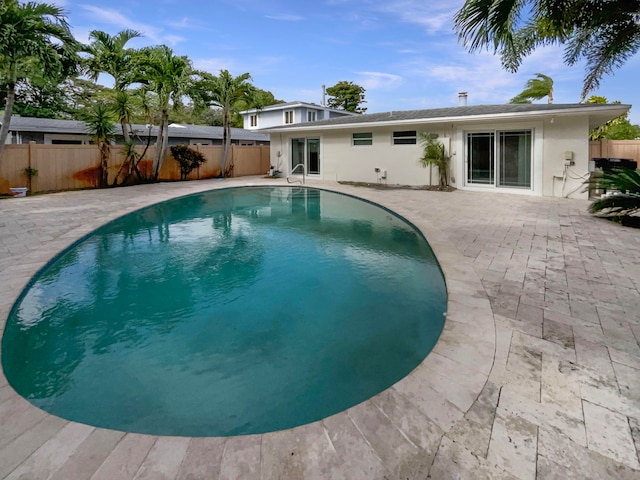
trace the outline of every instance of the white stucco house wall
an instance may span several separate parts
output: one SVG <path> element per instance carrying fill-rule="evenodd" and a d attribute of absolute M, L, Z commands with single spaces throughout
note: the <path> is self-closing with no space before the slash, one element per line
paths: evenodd
<path fill-rule="evenodd" d="M 277 126 L 303 123 L 312 122 L 336 118 L 359 116 L 359 114 L 342 110 L 335 109 L 313 103 L 308 103 L 297 101 L 272 105 L 259 109 L 251 109 L 240 112 L 243 117 L 243 128 L 248 130 L 265 129 Z"/>
<path fill-rule="evenodd" d="M 296 165 L 303 163 L 308 177 L 322 180 L 379 183 L 416 186 L 435 185 L 439 179 L 437 169 L 424 168 L 417 163 L 423 151 L 417 137 L 420 132 L 436 132 L 451 157 L 449 177 L 451 185 L 459 189 L 482 191 L 495 191 L 544 196 L 586 198 L 582 184 L 589 174 L 589 130 L 598 126 L 628 111 L 631 105 L 613 104 L 506 104 L 463 106 L 424 110 L 396 111 L 336 118 L 320 121 L 269 128 L 271 147 L 271 165 L 288 174 Z"/>

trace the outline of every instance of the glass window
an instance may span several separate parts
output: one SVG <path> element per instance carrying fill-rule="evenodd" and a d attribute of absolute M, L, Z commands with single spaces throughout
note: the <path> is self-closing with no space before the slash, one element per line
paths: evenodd
<path fill-rule="evenodd" d="M 251 115 L 250 118 L 250 126 L 252 127 L 256 127 L 257 125 L 257 115 Z"/>
<path fill-rule="evenodd" d="M 352 133 L 352 142 L 353 146 L 363 146 L 372 145 L 372 132 L 365 132 L 363 133 Z"/>
<path fill-rule="evenodd" d="M 294 123 L 294 110 L 284 111 L 285 120 L 285 124 L 290 124 Z"/>
<path fill-rule="evenodd" d="M 417 136 L 416 131 L 400 131 L 396 132 L 393 132 L 393 145 L 407 145 L 409 144 L 414 145 L 417 143 Z"/>
<path fill-rule="evenodd" d="M 311 122 L 316 121 L 317 112 L 315 111 L 309 111 L 308 114 L 308 121 Z"/>

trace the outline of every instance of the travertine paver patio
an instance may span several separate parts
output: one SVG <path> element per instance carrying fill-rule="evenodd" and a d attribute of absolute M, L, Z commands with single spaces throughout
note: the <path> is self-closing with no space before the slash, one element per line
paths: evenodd
<path fill-rule="evenodd" d="M 289 430 L 262 435 L 225 438 L 157 437 L 106 430 L 67 421 L 44 413 L 17 396 L 0 373 L 0 478 L 65 479 L 215 479 L 342 478 L 346 479 L 553 478 L 640 478 L 640 232 L 588 216 L 585 201 L 457 191 L 448 193 L 408 190 L 380 190 L 324 183 L 315 186 L 357 195 L 395 210 L 421 229 L 434 248 L 445 272 L 449 293 L 447 324 L 435 349 L 412 374 L 372 399 L 325 420 Z M 102 223 L 140 207 L 180 195 L 215 188 L 251 184 L 277 185 L 281 180 L 245 179 L 148 185 L 114 190 L 73 192 L 0 201 L 0 325 L 3 329 L 9 310 L 29 278 L 55 254 Z"/>

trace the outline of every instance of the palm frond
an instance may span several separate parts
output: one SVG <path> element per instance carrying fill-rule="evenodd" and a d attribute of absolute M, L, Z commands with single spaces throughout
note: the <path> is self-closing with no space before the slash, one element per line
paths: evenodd
<path fill-rule="evenodd" d="M 589 207 L 589 211 L 597 216 L 608 217 L 627 217 L 640 215 L 640 170 L 620 168 L 609 172 L 605 172 L 598 178 L 594 178 L 588 182 L 603 189 L 613 192 L 593 202 Z"/>
<path fill-rule="evenodd" d="M 616 193 L 614 194 L 595 201 L 590 205 L 589 210 L 592 213 L 596 214 L 597 216 L 610 217 L 629 216 L 637 213 L 640 214 L 640 194 L 622 193 Z"/>

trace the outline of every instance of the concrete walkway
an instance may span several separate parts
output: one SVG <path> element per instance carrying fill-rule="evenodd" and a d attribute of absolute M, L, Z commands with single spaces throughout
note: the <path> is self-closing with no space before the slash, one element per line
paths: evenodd
<path fill-rule="evenodd" d="M 430 242 L 444 270 L 450 295 L 445 329 L 433 352 L 409 376 L 370 400 L 324 420 L 289 430 L 261 435 L 223 438 L 157 437 L 113 431 L 67 421 L 44 413 L 17 395 L 0 372 L 0 479 L 325 479 L 574 478 L 579 479 L 640 478 L 640 232 L 588 216 L 585 201 L 457 191 L 450 193 L 407 190 L 381 190 L 324 183 L 314 185 L 359 196 L 388 207 L 418 225 Z M 250 184 L 278 185 L 283 181 L 250 178 L 150 185 L 109 190 L 72 192 L 0 201 L 0 331 L 12 305 L 32 275 L 61 250 L 105 222 L 143 206 L 185 194 L 217 188 Z"/>

